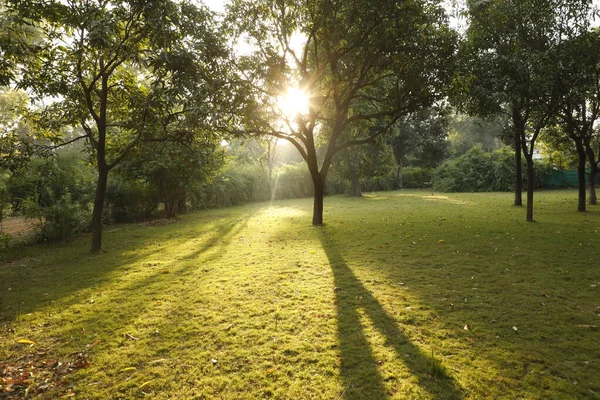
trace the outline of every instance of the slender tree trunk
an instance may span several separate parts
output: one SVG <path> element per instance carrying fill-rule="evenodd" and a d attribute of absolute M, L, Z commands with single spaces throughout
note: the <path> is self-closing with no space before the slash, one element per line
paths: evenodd
<path fill-rule="evenodd" d="M 586 155 L 584 147 L 582 142 L 580 138 L 576 138 L 575 142 L 578 155 L 578 166 L 577 170 L 578 178 L 578 205 L 577 212 L 586 212 L 586 187 L 585 178 L 586 174 L 585 170 L 586 162 Z"/>
<path fill-rule="evenodd" d="M 318 174 L 311 174 L 313 180 L 314 186 L 314 197 L 313 214 L 312 225 L 317 226 L 323 225 L 323 215 L 324 193 L 324 179 L 322 179 L 321 174 L 317 173 Z"/>
<path fill-rule="evenodd" d="M 534 221 L 533 217 L 534 195 L 534 175 L 533 160 L 532 155 L 526 156 L 527 168 L 527 179 L 528 177 L 527 186 L 527 210 L 526 219 L 529 223 Z"/>
<path fill-rule="evenodd" d="M 99 110 L 99 115 L 95 122 L 98 129 L 98 137 L 96 147 L 96 156 L 98 172 L 98 177 L 91 224 L 92 233 L 91 244 L 91 252 L 100 252 L 102 243 L 102 217 L 106 192 L 108 175 L 110 168 L 106 159 L 107 112 L 108 96 L 108 74 L 101 74 L 101 85 Z M 100 57 L 100 68 L 104 68 L 104 60 Z M 93 107 L 93 103 L 88 106 Z"/>
<path fill-rule="evenodd" d="M 396 170 L 396 186 L 397 190 L 402 190 L 403 188 L 403 177 L 402 173 L 403 167 L 401 164 L 398 164 Z"/>
<path fill-rule="evenodd" d="M 358 166 L 354 163 L 351 170 L 352 174 L 351 187 L 351 195 L 359 197 L 362 196 L 360 184 Z"/>
<path fill-rule="evenodd" d="M 91 252 L 96 252 L 100 251 L 102 242 L 102 217 L 106 193 L 108 174 L 108 167 L 103 163 L 99 163 L 98 168 L 99 173 L 98 174 L 96 190 L 91 225 L 92 232 L 91 247 Z"/>
<path fill-rule="evenodd" d="M 515 141 L 514 145 L 515 153 L 515 181 L 514 206 L 523 206 L 522 199 L 522 160 L 521 137 L 521 133 L 517 131 L 515 133 Z"/>
<path fill-rule="evenodd" d="M 598 170 L 592 167 L 589 173 L 588 177 L 589 181 L 588 186 L 589 184 L 589 197 L 588 201 L 590 205 L 597 205 L 597 200 L 595 186 L 595 181 L 597 174 Z"/>

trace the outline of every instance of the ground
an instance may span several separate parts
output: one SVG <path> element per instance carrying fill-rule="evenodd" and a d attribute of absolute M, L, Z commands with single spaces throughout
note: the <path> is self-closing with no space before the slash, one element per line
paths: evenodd
<path fill-rule="evenodd" d="M 214 398 L 225 399 L 359 399 L 600 398 L 600 350 L 598 346 L 600 314 L 600 271 L 597 267 L 600 212 L 577 213 L 575 192 L 543 192 L 536 195 L 536 223 L 525 223 L 525 209 L 511 206 L 511 194 L 433 194 L 420 191 L 376 193 L 363 198 L 327 197 L 324 227 L 310 227 L 312 199 L 294 200 L 199 212 L 181 217 L 173 224 L 107 226 L 102 254 L 89 255 L 87 234 L 67 242 L 34 246 L 3 253 L 0 277 L 0 397 L 21 398 L 26 392 L 34 398 L 131 399 L 146 397 L 160 399 Z"/>

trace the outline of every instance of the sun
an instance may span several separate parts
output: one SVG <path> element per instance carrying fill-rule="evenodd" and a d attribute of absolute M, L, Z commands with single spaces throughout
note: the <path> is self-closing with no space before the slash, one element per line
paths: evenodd
<path fill-rule="evenodd" d="M 297 116 L 307 114 L 309 110 L 309 103 L 308 94 L 304 91 L 297 87 L 292 87 L 283 95 L 277 97 L 277 107 L 283 116 L 288 119 L 293 119 Z"/>

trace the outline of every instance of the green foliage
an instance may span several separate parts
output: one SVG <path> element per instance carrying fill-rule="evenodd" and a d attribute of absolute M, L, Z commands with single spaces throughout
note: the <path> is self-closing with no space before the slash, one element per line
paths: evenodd
<path fill-rule="evenodd" d="M 448 160 L 435 170 L 433 185 L 434 190 L 444 192 L 481 192 L 510 191 L 514 189 L 514 151 L 508 145 L 492 152 L 485 152 L 479 143 L 473 147 L 462 156 Z M 552 166 L 547 163 L 535 160 L 534 165 L 534 188 L 540 188 L 551 187 L 546 183 L 546 178 L 552 171 Z M 523 182 L 527 182 L 526 177 Z"/>
<path fill-rule="evenodd" d="M 207 140 L 203 142 L 193 142 L 187 145 L 174 142 L 148 143 L 137 149 L 128 160 L 124 160 L 122 164 L 117 168 L 116 173 L 123 181 L 129 181 L 129 190 L 137 188 L 140 192 L 138 207 L 145 215 L 156 207 L 152 205 L 162 203 L 167 217 L 173 217 L 178 213 L 185 211 L 189 196 L 196 190 L 201 190 L 202 184 L 214 176 L 223 163 L 223 152 L 216 143 Z"/>
<path fill-rule="evenodd" d="M 40 229 L 40 239 L 45 240 L 59 240 L 79 232 L 86 230 L 89 225 L 89 218 L 94 192 L 95 178 L 91 168 L 79 161 L 80 154 L 64 152 L 55 157 L 44 160 L 37 159 L 28 169 L 24 170 L 10 178 L 8 185 L 13 207 L 12 211 L 20 214 L 32 220 L 38 221 Z"/>
<path fill-rule="evenodd" d="M 151 183 L 138 180 L 129 180 L 116 176 L 108 183 L 107 194 L 107 207 L 106 212 L 110 221 L 115 222 L 130 222 L 139 220 L 150 217 L 153 211 L 157 209 L 159 201 L 159 196 L 158 189 Z"/>
<path fill-rule="evenodd" d="M 283 166 L 278 172 L 275 189 L 275 195 L 277 199 L 298 198 L 313 196 L 314 188 L 310 174 L 305 163 L 297 163 Z M 326 184 L 326 189 L 328 193 L 335 192 L 334 188 L 339 185 L 339 179 L 329 179 Z"/>
<path fill-rule="evenodd" d="M 194 191 L 191 195 L 191 202 L 194 208 L 218 208 L 241 204 L 268 199 L 269 188 L 267 180 L 264 177 L 262 169 L 259 165 L 246 165 L 228 164 L 224 169 L 208 182 L 203 184 L 199 190 Z"/>
<path fill-rule="evenodd" d="M 403 170 L 403 184 L 404 188 L 408 189 L 412 189 L 423 188 L 431 187 L 434 173 L 435 173 L 435 168 L 413 167 L 404 167 Z"/>
<path fill-rule="evenodd" d="M 492 118 L 484 119 L 473 116 L 469 116 L 461 114 L 455 114 L 450 118 L 448 139 L 449 145 L 449 152 L 452 157 L 456 157 L 464 154 L 476 144 L 480 143 L 485 151 L 494 151 L 502 146 L 502 138 L 508 130 L 508 123 L 506 116 L 502 115 Z"/>

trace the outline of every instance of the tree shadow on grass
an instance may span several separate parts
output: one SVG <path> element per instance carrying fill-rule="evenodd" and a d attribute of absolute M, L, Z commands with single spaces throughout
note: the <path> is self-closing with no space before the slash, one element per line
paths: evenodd
<path fill-rule="evenodd" d="M 87 235 L 83 235 L 68 242 L 32 246 L 26 250 L 27 255 L 15 256 L 13 261 L 0 263 L 0 275 L 5 272 L 0 289 L 0 324 L 6 324 L 16 319 L 20 315 L 34 312 L 58 301 L 63 308 L 82 300 L 78 298 L 66 299 L 70 296 L 82 290 L 97 287 L 110 278 L 111 274 L 123 267 L 141 262 L 162 252 L 162 248 L 145 248 L 148 240 L 155 240 L 165 245 L 172 245 L 185 247 L 188 240 L 181 238 L 169 239 L 169 235 L 176 230 L 184 230 L 185 226 L 176 225 L 147 229 L 142 235 L 139 228 L 133 228 L 124 239 L 111 245 L 109 251 L 90 256 L 87 246 Z M 246 226 L 247 222 L 259 209 L 253 209 L 241 219 L 225 218 L 210 229 L 200 234 L 208 234 L 209 238 L 188 254 L 183 255 L 183 260 L 195 258 L 214 249 L 216 254 L 212 258 L 218 256 L 218 249 L 226 238 L 230 238 Z M 154 274 L 133 284 L 130 289 L 136 289 L 144 286 L 151 282 Z M 171 271 L 183 274 L 187 268 L 173 269 Z M 134 256 L 126 256 L 124 252 L 130 252 L 135 250 Z M 107 238 L 107 245 L 112 241 Z"/>
<path fill-rule="evenodd" d="M 403 361 L 410 372 L 416 378 L 421 389 L 434 398 L 459 399 L 463 397 L 460 388 L 452 377 L 442 368 L 436 368 L 435 360 L 423 353 L 419 347 L 411 343 L 399 327 L 397 322 L 388 314 L 376 298 L 369 292 L 355 275 L 345 261 L 342 253 L 334 241 L 320 234 L 322 245 L 333 271 L 338 319 L 338 326 L 341 360 L 341 374 L 344 386 L 343 398 L 348 399 L 385 399 L 393 394 L 388 392 L 367 338 L 361 324 L 361 313 L 369 318 L 376 330 L 385 338 L 386 344 L 393 349 L 397 357 Z"/>

